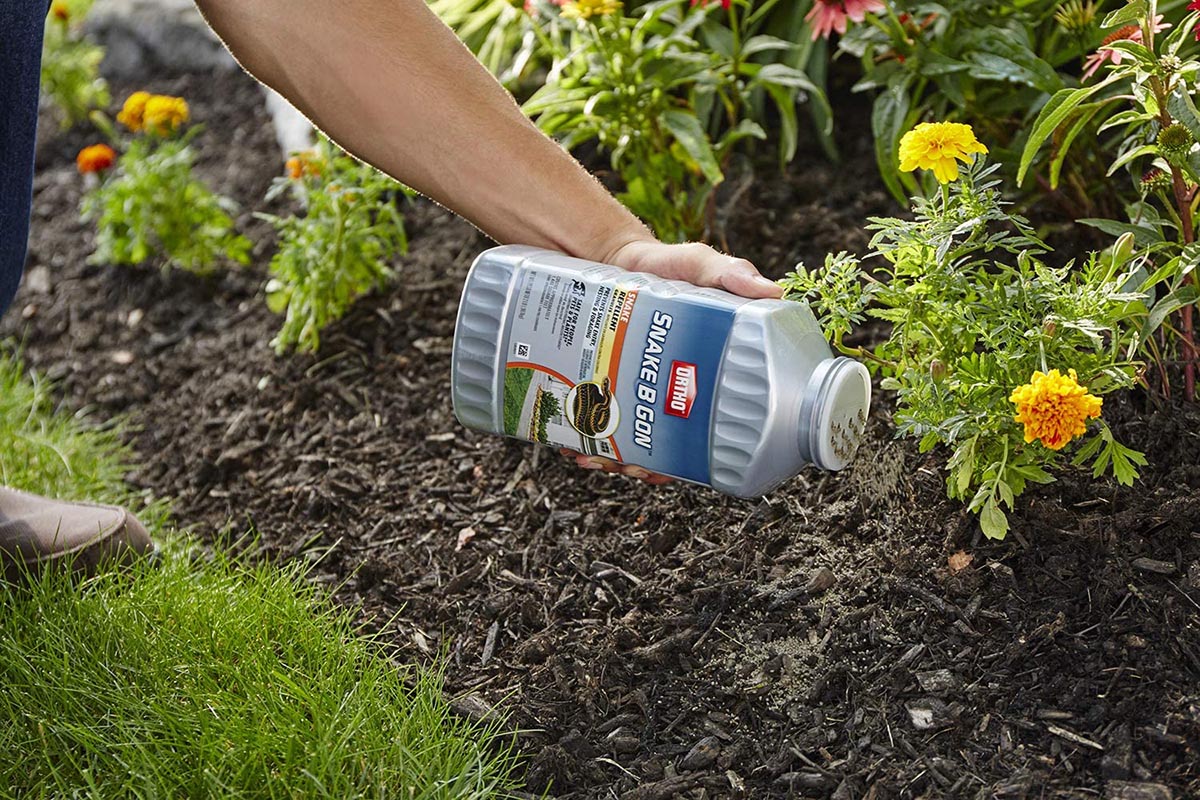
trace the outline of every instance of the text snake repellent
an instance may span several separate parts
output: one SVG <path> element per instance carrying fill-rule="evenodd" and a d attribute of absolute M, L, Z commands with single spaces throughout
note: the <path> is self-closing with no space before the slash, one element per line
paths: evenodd
<path fill-rule="evenodd" d="M 604 457 L 714 488 L 739 497 L 761 496 L 811 464 L 830 470 L 843 469 L 853 458 L 865 427 L 870 397 L 869 373 L 858 361 L 833 355 L 810 309 L 800 302 L 764 299 L 754 300 L 526 246 L 502 246 L 482 252 L 469 271 L 458 315 L 453 349 L 452 392 L 456 416 L 467 427 Z"/>

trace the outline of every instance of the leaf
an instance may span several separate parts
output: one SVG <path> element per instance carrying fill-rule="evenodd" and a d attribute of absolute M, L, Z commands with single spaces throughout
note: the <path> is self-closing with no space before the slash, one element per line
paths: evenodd
<path fill-rule="evenodd" d="M 1195 138 L 1200 139 L 1200 114 L 1189 92 L 1180 87 L 1169 96 L 1167 104 L 1167 110 L 1176 120 L 1188 128 Z"/>
<path fill-rule="evenodd" d="M 1004 540 L 1009 528 L 1007 517 L 997 504 L 994 497 L 989 497 L 980 511 L 980 522 L 982 531 L 989 539 Z"/>
<path fill-rule="evenodd" d="M 1039 114 L 1021 157 L 1017 180 L 1018 185 L 1024 182 L 1024 178 L 1036 154 L 1047 139 L 1071 114 L 1077 107 L 1098 91 L 1113 81 L 1114 77 L 1110 77 L 1092 86 L 1073 89 L 1064 89 L 1054 94 Z"/>
<path fill-rule="evenodd" d="M 697 164 L 709 182 L 715 185 L 720 183 L 724 178 L 710 142 L 699 121 L 692 113 L 677 109 L 669 109 L 660 116 L 660 120 Z"/>
<path fill-rule="evenodd" d="M 1135 465 L 1146 466 L 1148 462 L 1144 454 L 1126 447 L 1114 441 L 1111 443 L 1113 474 L 1121 485 L 1130 486 L 1138 479 L 1139 473 Z"/>
<path fill-rule="evenodd" d="M 790 91 L 785 87 L 772 84 L 767 84 L 765 88 L 777 107 L 780 114 L 780 151 L 781 159 L 784 163 L 789 162 L 794 158 L 798 144 L 798 127 L 795 102 Z"/>
<path fill-rule="evenodd" d="M 1106 174 L 1106 178 L 1110 176 L 1122 167 L 1130 163 L 1136 159 L 1149 155 L 1153 156 L 1158 154 L 1156 145 L 1147 144 L 1124 153 L 1113 162 Z"/>
<path fill-rule="evenodd" d="M 1058 145 L 1050 166 L 1049 182 L 1052 189 L 1058 188 L 1061 171 L 1071 146 L 1079 135 L 1103 107 L 1104 103 L 1093 103 L 1083 108 L 1081 113 L 1068 129 L 1066 134 Z"/>
<path fill-rule="evenodd" d="M 908 200 L 900 179 L 897 149 L 898 143 L 910 111 L 910 100 L 908 94 L 909 80 L 905 79 L 889 86 L 876 97 L 872 112 L 872 130 L 875 142 L 876 158 L 883 178 L 887 186 L 897 200 L 907 206 Z"/>
<path fill-rule="evenodd" d="M 720 143 L 720 147 L 722 151 L 729 146 L 738 141 L 745 138 L 753 138 L 763 140 L 767 139 L 767 134 L 763 128 L 756 122 L 750 119 L 744 119 L 739 122 L 737 126 L 726 132 L 722 137 Z"/>
<path fill-rule="evenodd" d="M 985 80 L 1002 80 L 1032 87 L 1051 94 L 1063 88 L 1062 80 L 1052 66 L 1020 43 L 1003 35 L 997 35 L 995 30 L 989 29 L 974 38 L 979 48 L 966 56 L 974 65 L 971 70 L 971 76 Z"/>
<path fill-rule="evenodd" d="M 1169 315 L 1180 309 L 1197 301 L 1199 293 L 1195 284 L 1186 284 L 1169 293 L 1155 304 L 1148 315 L 1141 332 L 1143 342 L 1160 327 Z"/>
<path fill-rule="evenodd" d="M 791 42 L 770 35 L 757 35 L 746 41 L 742 49 L 742 56 L 747 57 L 761 52 L 772 51 L 792 51 L 798 46 Z"/>
<path fill-rule="evenodd" d="M 947 564 L 951 573 L 957 573 L 969 567 L 973 562 L 974 558 L 972 554 L 966 553 L 962 549 L 950 555 L 947 559 Z"/>
<path fill-rule="evenodd" d="M 1163 241 L 1162 233 L 1147 225 L 1131 224 L 1103 218 L 1084 218 L 1076 221 L 1081 224 L 1098 229 L 1114 237 L 1118 237 L 1125 233 L 1132 233 L 1138 244 L 1145 246 L 1152 246 Z"/>
<path fill-rule="evenodd" d="M 1113 28 L 1139 21 L 1149 14 L 1145 0 L 1134 0 L 1125 6 L 1107 15 L 1101 23 L 1101 27 L 1105 29 Z"/>
<path fill-rule="evenodd" d="M 1128 54 L 1135 60 L 1144 66 L 1152 68 L 1157 64 L 1157 57 L 1144 45 L 1129 39 L 1119 39 L 1106 46 L 1105 49 L 1121 52 Z"/>
<path fill-rule="evenodd" d="M 823 94 L 820 90 L 803 71 L 780 63 L 772 63 L 764 66 L 755 72 L 754 81 L 761 83 L 769 83 L 801 89 L 812 94 L 819 95 Z"/>

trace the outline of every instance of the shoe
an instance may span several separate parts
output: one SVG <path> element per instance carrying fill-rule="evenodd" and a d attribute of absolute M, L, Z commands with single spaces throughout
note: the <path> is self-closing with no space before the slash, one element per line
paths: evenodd
<path fill-rule="evenodd" d="M 44 565 L 57 562 L 69 563 L 74 570 L 90 574 L 102 564 L 126 562 L 154 551 L 154 545 L 145 527 L 125 509 L 114 506 L 59 501 L 0 486 L 0 566 L 7 580 L 16 580 L 22 573 L 35 571 Z"/>

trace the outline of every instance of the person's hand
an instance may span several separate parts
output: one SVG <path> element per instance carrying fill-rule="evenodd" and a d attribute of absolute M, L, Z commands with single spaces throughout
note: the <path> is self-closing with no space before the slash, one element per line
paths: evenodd
<path fill-rule="evenodd" d="M 625 243 L 603 258 L 603 262 L 631 271 L 650 273 L 666 279 L 681 280 L 701 286 L 718 288 L 749 298 L 780 298 L 783 293 L 782 287 L 762 276 L 749 260 L 725 255 L 703 243 L 666 244 L 650 238 L 639 239 Z M 640 467 L 620 464 L 612 460 L 564 449 L 561 454 L 574 459 L 581 468 L 624 474 L 657 486 L 670 482 L 670 477 L 652 473 Z"/>
<path fill-rule="evenodd" d="M 617 248 L 602 261 L 631 271 L 650 273 L 666 279 L 681 280 L 700 286 L 719 288 L 744 297 L 753 298 L 780 298 L 783 294 L 782 287 L 762 276 L 750 261 L 723 254 L 703 243 L 667 244 L 648 238 L 631 240 Z"/>

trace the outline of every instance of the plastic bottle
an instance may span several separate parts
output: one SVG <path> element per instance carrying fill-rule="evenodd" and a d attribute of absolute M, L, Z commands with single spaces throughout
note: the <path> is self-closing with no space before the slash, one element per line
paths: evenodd
<path fill-rule="evenodd" d="M 455 414 L 466 427 L 597 455 L 717 489 L 739 497 L 761 496 L 811 463 L 828 470 L 841 470 L 852 460 L 865 426 L 870 398 L 870 377 L 860 362 L 833 356 L 808 306 L 792 301 L 742 298 L 723 291 L 624 270 L 526 246 L 502 246 L 481 253 L 469 272 L 459 310 L 453 349 L 452 391 Z"/>

